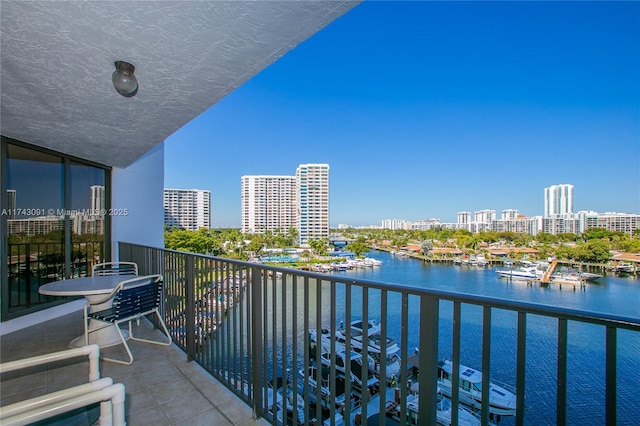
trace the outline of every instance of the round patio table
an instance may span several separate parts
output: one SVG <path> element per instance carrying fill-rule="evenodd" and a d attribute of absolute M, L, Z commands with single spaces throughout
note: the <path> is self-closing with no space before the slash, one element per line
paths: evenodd
<path fill-rule="evenodd" d="M 40 294 L 54 296 L 84 296 L 90 303 L 94 303 L 104 298 L 107 294 L 111 293 L 120 282 L 139 277 L 134 275 L 111 275 L 109 276 L 94 276 L 68 279 L 53 282 L 42 285 L 39 289 Z M 114 325 L 110 325 L 90 334 L 89 337 L 89 344 L 97 344 L 102 347 L 112 346 L 122 342 Z M 109 299 L 103 303 L 95 305 L 91 305 L 91 312 L 107 309 L 112 306 L 113 299 Z M 70 347 L 80 347 L 85 345 L 84 334 L 70 341 Z M 103 323 L 93 322 L 95 320 L 90 320 L 89 326 L 92 328 L 99 324 L 103 325 Z M 124 336 L 128 339 L 128 333 L 124 330 L 122 330 Z"/>

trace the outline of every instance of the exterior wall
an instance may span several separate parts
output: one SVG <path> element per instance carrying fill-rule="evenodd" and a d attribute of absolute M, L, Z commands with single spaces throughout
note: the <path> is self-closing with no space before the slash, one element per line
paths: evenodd
<path fill-rule="evenodd" d="M 162 143 L 150 151 L 126 169 L 112 168 L 112 197 L 111 208 L 113 212 L 118 213 L 111 216 L 112 226 L 112 259 L 118 259 L 118 242 L 120 241 L 146 245 L 154 247 L 164 248 L 164 219 L 163 200 L 164 178 L 164 144 Z"/>

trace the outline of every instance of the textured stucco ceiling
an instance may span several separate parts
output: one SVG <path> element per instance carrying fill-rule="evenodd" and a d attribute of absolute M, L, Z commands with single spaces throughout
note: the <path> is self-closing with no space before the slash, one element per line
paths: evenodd
<path fill-rule="evenodd" d="M 357 5 L 358 1 L 121 1 L 2 1 L 0 5 L 1 33 L 1 100 L 0 131 L 2 135 L 107 165 L 126 167 L 177 130 L 297 45 Z M 139 89 L 136 96 L 126 99 L 114 90 L 111 80 L 115 60 L 128 61 L 136 67 Z"/>

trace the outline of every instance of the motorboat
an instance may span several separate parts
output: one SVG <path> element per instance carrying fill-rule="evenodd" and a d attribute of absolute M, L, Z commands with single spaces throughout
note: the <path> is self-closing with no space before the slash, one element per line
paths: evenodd
<path fill-rule="evenodd" d="M 376 392 L 379 385 L 379 380 L 371 371 L 369 367 L 365 367 L 366 371 L 366 376 L 363 381 L 363 375 L 362 354 L 352 351 L 347 355 L 344 345 L 337 343 L 334 352 L 328 351 L 328 347 L 323 344 L 323 351 L 321 354 L 321 364 L 329 368 L 331 367 L 332 360 L 334 360 L 336 372 L 340 378 L 346 379 L 346 365 L 349 364 L 349 376 L 355 392 L 359 398 L 364 385 L 366 389 L 370 394 Z"/>
<path fill-rule="evenodd" d="M 300 394 L 304 394 L 304 383 L 308 381 L 309 389 L 309 402 L 317 406 L 320 405 L 324 409 L 330 409 L 332 403 L 337 407 L 343 407 L 345 403 L 345 387 L 344 378 L 336 377 L 335 382 L 335 389 L 332 389 L 330 377 L 330 369 L 322 364 L 319 369 L 315 364 L 298 371 L 298 390 Z M 318 387 L 320 388 L 321 400 L 319 404 L 317 400 L 317 391 Z"/>
<path fill-rule="evenodd" d="M 410 387 L 407 395 L 406 404 L 406 415 L 402 416 L 398 389 L 389 389 L 386 391 L 385 404 L 386 417 L 390 418 L 401 424 L 419 424 L 419 391 L 418 383 L 414 382 Z M 436 420 L 438 425 L 447 426 L 451 426 L 452 410 L 452 405 L 450 400 L 442 394 L 441 390 L 438 388 L 436 411 Z M 479 417 L 463 406 L 458 406 L 458 425 L 463 426 L 481 426 L 481 421 Z M 375 395 L 367 405 L 367 415 L 369 419 L 375 416 L 379 413 L 380 402 L 379 399 L 382 395 Z"/>
<path fill-rule="evenodd" d="M 387 380 L 391 381 L 399 376 L 400 372 L 400 347 L 396 340 L 387 336 L 385 342 L 382 338 L 380 324 L 374 320 L 370 320 L 366 322 L 367 343 L 367 352 L 369 356 L 369 363 L 374 372 L 379 376 L 381 371 L 381 363 L 384 362 L 386 375 Z M 362 352 L 363 346 L 363 339 L 365 323 L 361 320 L 355 320 L 351 322 L 351 340 L 350 344 L 353 349 L 358 352 Z M 336 333 L 336 340 L 346 346 L 346 331 L 342 322 Z M 384 352 L 384 360 L 381 360 Z"/>
<path fill-rule="evenodd" d="M 510 279 L 519 280 L 535 280 L 539 278 L 536 266 L 528 266 L 526 267 L 522 267 L 504 270 L 496 270 L 496 273 L 502 277 Z"/>
<path fill-rule="evenodd" d="M 483 398 L 482 389 L 482 372 L 463 365 L 459 365 L 459 401 L 475 410 L 480 410 Z M 507 385 L 501 384 L 491 380 L 489 384 L 489 411 L 491 414 L 503 416 L 515 415 L 516 405 L 516 400 L 515 389 Z M 450 398 L 452 393 L 452 384 L 451 379 L 453 372 L 453 363 L 449 360 L 443 360 L 438 363 L 438 386 L 440 387 L 442 394 Z"/>

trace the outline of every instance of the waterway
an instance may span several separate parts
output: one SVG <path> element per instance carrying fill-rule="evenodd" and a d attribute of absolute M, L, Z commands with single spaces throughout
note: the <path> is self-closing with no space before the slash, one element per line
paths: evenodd
<path fill-rule="evenodd" d="M 556 285 L 545 287 L 500 278 L 493 267 L 484 268 L 426 263 L 420 260 L 397 257 L 383 251 L 370 251 L 369 256 L 383 261 L 382 266 L 339 272 L 345 277 L 422 287 L 597 312 L 640 318 L 640 279 L 630 276 L 606 276 L 584 286 Z M 604 331 L 602 327 L 569 322 L 567 419 L 570 425 L 605 425 L 605 383 Z M 557 320 L 530 315 L 527 317 L 526 392 L 525 425 L 553 425 L 556 419 Z M 640 334 L 622 330 L 618 334 L 618 425 L 640 425 Z M 492 309 L 491 374 L 493 379 L 515 386 L 516 346 L 516 314 L 512 312 Z M 462 322 L 461 363 L 479 369 L 482 364 L 482 311 L 479 307 L 463 305 Z M 440 305 L 440 319 L 438 353 L 440 358 L 451 358 L 452 318 L 452 303 L 442 301 Z M 389 311 L 386 319 L 389 336 L 400 337 L 400 300 L 390 296 L 387 304 Z M 410 322 L 408 344 L 410 350 L 420 346 L 417 307 L 410 302 Z M 369 318 L 379 318 L 380 292 L 370 291 L 369 296 Z M 354 291 L 352 319 L 357 317 L 362 295 Z M 500 425 L 514 425 L 513 418 L 505 417 Z M 342 298 L 342 287 L 338 286 L 338 301 Z M 338 311 L 338 321 L 344 312 Z"/>

